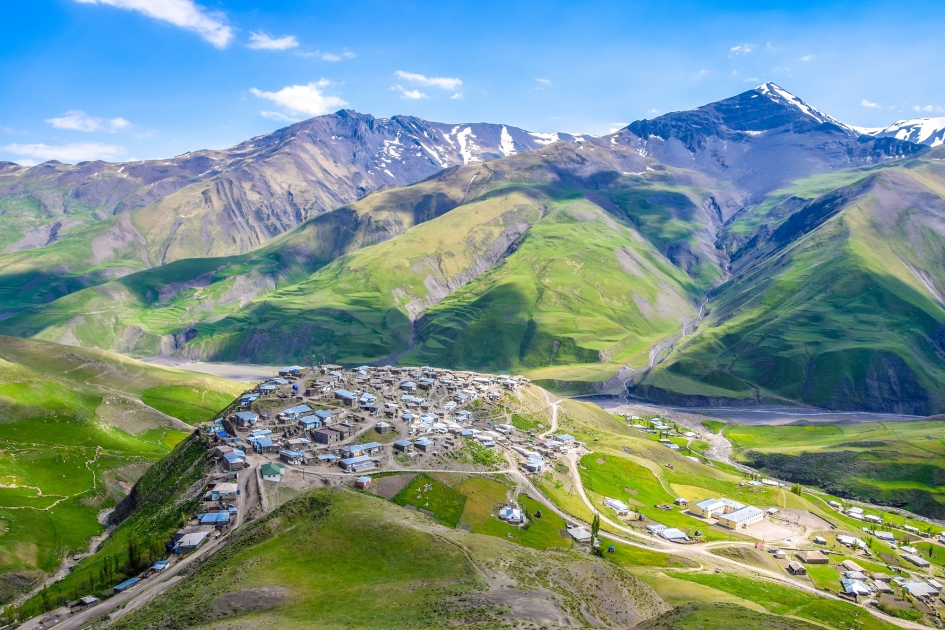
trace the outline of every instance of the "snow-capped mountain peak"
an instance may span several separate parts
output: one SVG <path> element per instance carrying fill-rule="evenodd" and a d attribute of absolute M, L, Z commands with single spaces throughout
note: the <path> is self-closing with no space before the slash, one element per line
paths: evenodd
<path fill-rule="evenodd" d="M 861 135 L 858 131 L 828 115 L 820 110 L 808 104 L 804 101 L 776 84 L 772 82 L 767 82 L 754 89 L 760 94 L 766 96 L 775 102 L 795 108 L 804 114 L 816 120 L 821 123 L 831 123 L 845 130 L 853 135 Z"/>
<path fill-rule="evenodd" d="M 945 117 L 935 117 L 933 118 L 922 118 L 907 120 L 901 120 L 885 128 L 865 128 L 859 129 L 863 134 L 878 138 L 889 137 L 934 147 L 945 144 Z"/>

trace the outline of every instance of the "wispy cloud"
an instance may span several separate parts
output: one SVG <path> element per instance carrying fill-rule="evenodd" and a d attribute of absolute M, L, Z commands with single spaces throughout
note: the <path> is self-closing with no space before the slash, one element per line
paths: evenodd
<path fill-rule="evenodd" d="M 409 90 L 398 84 L 391 86 L 391 90 L 399 91 L 401 93 L 401 97 L 410 100 L 420 100 L 429 98 L 428 95 L 416 89 Z"/>
<path fill-rule="evenodd" d="M 80 110 L 70 110 L 62 116 L 46 119 L 45 122 L 58 129 L 63 129 L 87 132 L 100 132 L 115 133 L 132 126 L 128 120 L 120 117 L 109 119 L 91 116 Z"/>
<path fill-rule="evenodd" d="M 44 160 L 57 160 L 67 162 L 76 162 L 94 160 L 107 160 L 116 158 L 126 151 L 122 146 L 93 142 L 88 143 L 73 143 L 57 146 L 42 144 L 10 144 L 0 147 L 0 150 L 17 155 Z"/>
<path fill-rule="evenodd" d="M 741 55 L 748 54 L 754 51 L 756 47 L 754 44 L 745 44 L 737 45 L 730 48 L 730 55 Z"/>
<path fill-rule="evenodd" d="M 702 69 L 697 73 L 695 78 L 700 78 L 712 72 L 712 70 L 706 69 Z"/>
<path fill-rule="evenodd" d="M 265 32 L 250 32 L 250 39 L 249 48 L 259 50 L 275 50 L 280 51 L 298 47 L 299 45 L 296 37 L 292 35 L 287 35 L 279 38 L 275 38 Z"/>
<path fill-rule="evenodd" d="M 464 94 L 459 92 L 455 92 L 450 98 L 450 100 L 460 100 L 464 99 Z"/>
<path fill-rule="evenodd" d="M 535 78 L 535 81 L 543 85 L 547 86 L 551 86 L 553 84 L 550 80 L 542 78 Z"/>
<path fill-rule="evenodd" d="M 800 61 L 805 62 L 812 61 L 810 60 L 814 59 L 814 55 L 810 54 L 807 54 L 800 58 Z"/>
<path fill-rule="evenodd" d="M 404 80 L 424 86 L 440 88 L 446 90 L 455 90 L 461 86 L 463 81 L 458 78 L 438 77 L 430 77 L 420 74 L 397 70 L 394 75 Z"/>
<path fill-rule="evenodd" d="M 221 12 L 212 12 L 190 0 L 75 0 L 85 4 L 100 4 L 141 13 L 151 18 L 177 26 L 194 32 L 217 48 L 225 48 L 235 36 L 233 30 L 227 23 L 226 15 Z"/>
<path fill-rule="evenodd" d="M 943 108 L 940 106 L 926 105 L 924 106 L 913 106 L 913 110 L 919 112 L 931 113 L 934 112 L 942 112 Z"/>
<path fill-rule="evenodd" d="M 881 106 L 875 102 L 870 101 L 864 98 L 861 102 L 861 106 L 866 108 L 870 108 L 881 109 Z"/>
<path fill-rule="evenodd" d="M 322 90 L 332 84 L 326 79 L 322 79 L 317 82 L 313 82 L 303 85 L 291 85 L 274 92 L 260 90 L 254 87 L 249 90 L 253 95 L 273 102 L 284 108 L 285 113 L 275 112 L 260 112 L 263 116 L 277 120 L 292 121 L 302 116 L 315 116 L 327 113 L 348 104 L 344 100 L 336 96 L 324 94 Z"/>
<path fill-rule="evenodd" d="M 302 52 L 298 53 L 300 56 L 308 58 L 317 58 L 325 61 L 336 62 L 345 59 L 351 59 L 356 57 L 355 53 L 348 51 L 337 53 L 318 51 L 312 52 Z"/>

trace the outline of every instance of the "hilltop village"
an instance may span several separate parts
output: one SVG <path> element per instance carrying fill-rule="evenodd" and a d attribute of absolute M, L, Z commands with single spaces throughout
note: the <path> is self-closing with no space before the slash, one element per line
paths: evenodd
<path fill-rule="evenodd" d="M 763 577 L 887 613 L 892 610 L 939 620 L 945 535 L 914 521 L 888 521 L 876 510 L 808 494 L 823 510 L 790 499 L 803 489 L 749 472 L 724 473 L 698 449 L 709 436 L 704 426 L 642 413 L 608 417 L 637 441 L 620 449 L 648 466 L 610 486 L 603 475 L 614 460 L 599 453 L 606 446 L 576 429 L 573 435 L 559 428 L 558 400 L 523 377 L 441 369 L 326 365 L 309 368 L 290 366 L 238 397 L 216 420 L 202 424 L 190 439 L 199 441 L 213 469 L 194 489 L 198 507 L 167 543 L 167 552 L 146 570 L 122 580 L 105 594 L 122 601 L 185 568 L 190 560 L 205 557 L 242 524 L 263 516 L 306 490 L 317 487 L 346 487 L 397 503 L 448 527 L 498 535 L 524 544 L 571 548 L 608 555 L 626 553 L 627 546 L 673 554 L 719 571 L 724 567 L 740 573 L 763 572 Z M 659 482 L 653 491 L 644 490 L 655 465 L 687 481 L 685 485 Z M 97 597 L 89 596 L 72 603 L 74 614 L 100 604 Z M 473 510 L 462 505 L 472 495 L 491 497 Z M 590 514 L 599 514 L 602 530 L 595 539 Z M 449 502 L 456 500 L 460 511 L 450 511 Z"/>

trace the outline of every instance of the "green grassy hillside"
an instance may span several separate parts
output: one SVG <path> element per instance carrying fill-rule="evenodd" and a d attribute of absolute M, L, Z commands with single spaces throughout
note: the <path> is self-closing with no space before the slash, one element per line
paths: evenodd
<path fill-rule="evenodd" d="M 226 258 L 183 260 L 70 295 L 2 321 L 0 331 L 20 336 L 109 348 L 139 356 L 172 352 L 195 358 L 279 361 L 316 358 L 353 363 L 400 355 L 406 361 L 517 371 L 553 368 L 544 378 L 610 378 L 623 364 L 644 365 L 651 345 L 680 331 L 681 323 L 695 316 L 694 304 L 719 274 L 708 234 L 709 218 L 702 209 L 713 192 L 711 181 L 696 174 L 655 166 L 643 175 L 620 175 L 608 155 L 583 154 L 560 144 L 539 153 L 448 170 L 414 186 L 381 192 L 307 223 L 250 254 Z M 583 171 L 604 173 L 596 178 L 578 178 Z"/>
<path fill-rule="evenodd" d="M 725 429 L 725 435 L 736 448 L 738 457 L 752 466 L 783 479 L 817 486 L 839 496 L 884 505 L 899 507 L 932 518 L 945 518 L 945 424 L 937 422 L 875 423 L 847 425 L 776 426 L 733 426 Z"/>
<path fill-rule="evenodd" d="M 341 490 L 322 490 L 294 499 L 267 516 L 245 526 L 228 545 L 160 598 L 108 626 L 117 629 L 202 627 L 219 623 L 251 624 L 255 628 L 427 628 L 450 627 L 491 628 L 516 623 L 540 626 L 585 624 L 582 610 L 608 626 L 634 624 L 666 609 L 652 591 L 618 565 L 573 551 L 538 552 L 478 534 L 453 534 L 380 499 Z"/>
<path fill-rule="evenodd" d="M 750 239 L 734 269 L 735 276 L 713 294 L 708 321 L 635 389 L 636 394 L 658 400 L 700 404 L 737 400 L 794 400 L 821 407 L 929 414 L 945 409 L 940 383 L 945 382 L 945 308 L 941 297 L 945 288 L 945 230 L 941 228 L 945 210 L 945 167 L 935 160 L 920 160 L 864 178 L 812 201 L 788 218 L 761 229 L 766 239 Z"/>
<path fill-rule="evenodd" d="M 219 403 L 231 400 L 242 386 L 217 378 L 150 366 L 106 352 L 73 348 L 0 336 L 0 524 L 0 601 L 8 600 L 20 590 L 28 588 L 45 573 L 55 571 L 64 557 L 87 549 L 90 538 L 104 531 L 98 520 L 99 511 L 115 506 L 149 464 L 160 459 L 189 432 L 189 427 L 178 418 L 193 421 L 212 419 Z M 157 390 L 174 418 L 144 404 L 141 399 Z"/>

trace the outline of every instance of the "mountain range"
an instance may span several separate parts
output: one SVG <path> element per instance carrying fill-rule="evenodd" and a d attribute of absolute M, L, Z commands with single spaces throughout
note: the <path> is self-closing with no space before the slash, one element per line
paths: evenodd
<path fill-rule="evenodd" d="M 783 403 L 928 414 L 945 411 L 945 272 L 945 153 L 929 123 L 866 131 L 843 124 L 772 83 L 715 103 L 638 122 L 603 137 L 532 133 L 504 125 L 444 125 L 407 117 L 378 119 L 348 111 L 311 119 L 222 151 L 200 151 L 162 162 L 6 165 L 0 171 L 0 247 L 0 333 L 112 350 L 140 357 L 162 354 L 202 360 L 393 362 L 520 372 L 563 393 L 628 392 L 636 397 L 681 405 Z"/>

